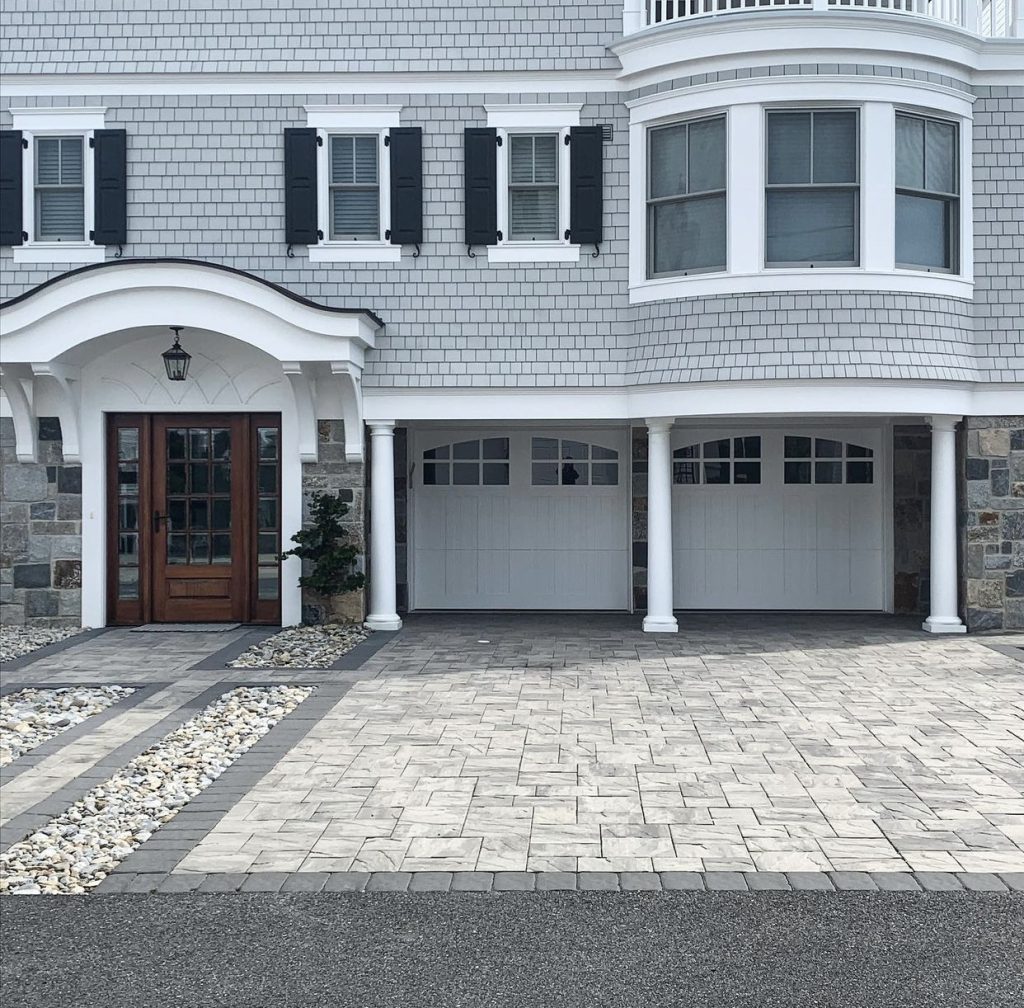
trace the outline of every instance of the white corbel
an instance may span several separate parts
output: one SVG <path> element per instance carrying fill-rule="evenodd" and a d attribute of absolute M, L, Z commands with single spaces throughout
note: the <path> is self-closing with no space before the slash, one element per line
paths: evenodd
<path fill-rule="evenodd" d="M 56 409 L 61 425 L 62 447 L 63 459 L 65 463 L 80 464 L 80 391 L 79 370 L 51 362 L 31 364 L 32 372 L 37 382 L 49 383 L 55 393 Z M 33 401 L 37 402 L 35 391 Z"/>
<path fill-rule="evenodd" d="M 330 365 L 332 376 L 339 387 L 341 408 L 344 425 L 346 462 L 364 462 L 364 438 L 361 387 L 361 368 L 349 361 L 332 361 Z"/>
<path fill-rule="evenodd" d="M 25 389 L 24 380 L 31 380 L 31 373 L 27 368 L 11 365 L 0 368 L 0 385 L 10 406 L 15 432 L 16 459 L 20 462 L 33 463 L 37 461 L 37 444 L 35 426 L 35 418 L 30 401 Z"/>
<path fill-rule="evenodd" d="M 290 384 L 295 401 L 298 424 L 299 459 L 304 463 L 314 463 L 318 461 L 318 441 L 316 415 L 314 407 L 314 384 L 309 366 L 301 362 L 293 361 L 282 361 L 282 369 Z"/>

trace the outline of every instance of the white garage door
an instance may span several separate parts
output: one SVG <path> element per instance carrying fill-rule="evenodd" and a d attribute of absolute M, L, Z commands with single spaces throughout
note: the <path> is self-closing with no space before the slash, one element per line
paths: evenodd
<path fill-rule="evenodd" d="M 626 431 L 605 429 L 468 432 L 464 429 L 417 431 L 410 453 L 413 527 L 412 556 L 412 607 L 422 609 L 627 609 L 629 584 L 628 440 Z"/>
<path fill-rule="evenodd" d="M 677 608 L 877 610 L 885 608 L 881 432 L 876 429 L 811 429 L 798 427 L 768 431 L 734 430 L 673 432 L 673 536 L 675 603 Z"/>

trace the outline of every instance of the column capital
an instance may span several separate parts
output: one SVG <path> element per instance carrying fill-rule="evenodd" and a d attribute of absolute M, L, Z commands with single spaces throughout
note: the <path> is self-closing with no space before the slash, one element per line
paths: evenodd
<path fill-rule="evenodd" d="M 649 431 L 667 431 L 671 429 L 675 422 L 675 417 L 649 417 L 644 420 Z"/>
<path fill-rule="evenodd" d="M 393 436 L 396 425 L 396 421 L 385 421 L 376 420 L 367 422 L 372 436 Z"/>
<path fill-rule="evenodd" d="M 945 431 L 949 432 L 955 430 L 957 424 L 963 420 L 963 416 L 947 415 L 934 415 L 927 418 L 932 430 Z"/>

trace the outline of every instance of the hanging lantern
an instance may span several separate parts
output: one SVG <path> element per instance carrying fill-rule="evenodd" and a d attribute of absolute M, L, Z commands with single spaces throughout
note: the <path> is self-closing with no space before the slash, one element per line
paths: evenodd
<path fill-rule="evenodd" d="M 168 380 L 173 381 L 184 381 L 187 377 L 191 356 L 181 347 L 179 334 L 183 326 L 172 326 L 168 327 L 175 333 L 174 345 L 162 354 Z"/>

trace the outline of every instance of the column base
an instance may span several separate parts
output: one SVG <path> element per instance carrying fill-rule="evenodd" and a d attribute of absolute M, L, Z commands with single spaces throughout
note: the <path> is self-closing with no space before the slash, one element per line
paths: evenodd
<path fill-rule="evenodd" d="M 668 617 L 646 616 L 643 622 L 643 631 L 649 633 L 678 633 L 678 624 L 675 617 Z"/>
<path fill-rule="evenodd" d="M 963 634 L 967 632 L 967 628 L 958 617 L 929 617 L 922 623 L 922 629 L 933 634 Z"/>
<path fill-rule="evenodd" d="M 369 614 L 364 621 L 364 626 L 369 629 L 379 631 L 396 631 L 402 628 L 402 619 L 396 614 Z"/>

